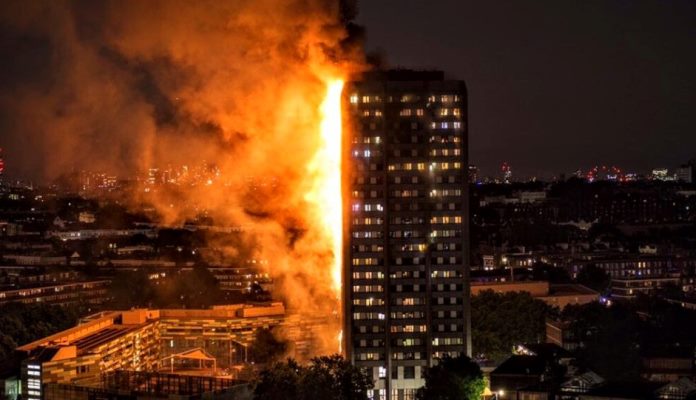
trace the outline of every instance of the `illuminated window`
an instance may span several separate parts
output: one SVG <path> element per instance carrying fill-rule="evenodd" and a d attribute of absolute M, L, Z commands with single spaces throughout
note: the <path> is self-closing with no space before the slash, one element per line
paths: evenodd
<path fill-rule="evenodd" d="M 359 99 L 357 94 L 352 94 L 350 97 L 350 103 L 353 104 L 357 104 Z"/>

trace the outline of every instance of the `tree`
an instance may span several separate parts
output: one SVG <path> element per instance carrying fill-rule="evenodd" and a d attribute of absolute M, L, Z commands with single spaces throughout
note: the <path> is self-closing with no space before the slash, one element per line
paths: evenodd
<path fill-rule="evenodd" d="M 206 308 L 221 301 L 223 293 L 220 289 L 218 280 L 215 277 L 206 267 L 197 265 L 190 271 L 180 273 L 176 278 L 175 285 L 183 306 L 190 308 Z"/>
<path fill-rule="evenodd" d="M 588 264 L 577 274 L 577 282 L 601 293 L 606 291 L 611 281 L 610 276 L 602 269 L 593 264 Z"/>
<path fill-rule="evenodd" d="M 254 391 L 254 400 L 367 400 L 367 391 L 373 387 L 371 379 L 358 368 L 354 366 L 338 355 L 313 358 L 307 366 L 302 366 L 290 358 L 285 362 L 275 364 L 271 367 L 261 372 Z"/>
<path fill-rule="evenodd" d="M 278 340 L 276 336 L 271 329 L 262 328 L 257 330 L 254 340 L 250 347 L 250 353 L 251 359 L 257 363 L 268 363 L 276 361 L 285 354 L 288 348 L 288 341 Z"/>
<path fill-rule="evenodd" d="M 545 321 L 552 309 L 542 301 L 532 298 L 530 294 L 525 292 L 496 293 L 491 290 L 487 290 L 471 298 L 472 322 L 472 334 L 473 348 L 477 356 L 496 361 L 502 361 L 510 355 L 514 345 L 524 343 L 533 343 L 541 341 L 545 334 Z"/>
<path fill-rule="evenodd" d="M 132 307 L 172 307 L 195 308 L 206 308 L 212 305 L 222 303 L 224 295 L 215 276 L 205 266 L 196 266 L 190 271 L 184 271 L 172 272 L 158 276 L 157 279 L 150 279 L 151 272 L 146 269 L 139 269 L 135 271 L 118 273 L 114 276 L 110 289 L 110 295 L 112 299 L 111 307 L 125 309 Z"/>
<path fill-rule="evenodd" d="M 112 307 L 119 309 L 127 309 L 133 307 L 149 307 L 154 300 L 155 296 L 153 285 L 149 277 L 149 273 L 144 269 L 139 269 L 135 271 L 120 272 L 114 275 L 110 287 L 110 296 L 112 300 Z"/>
<path fill-rule="evenodd" d="M 425 386 L 417 391 L 417 398 L 421 400 L 479 400 L 486 386 L 485 379 L 479 366 L 466 356 L 460 355 L 459 357 L 453 358 L 447 356 L 439 361 L 438 364 L 425 370 Z"/>
<path fill-rule="evenodd" d="M 571 279 L 566 269 L 539 262 L 534 265 L 533 268 L 532 278 L 535 280 L 539 280 L 548 281 L 551 283 L 570 283 Z"/>
<path fill-rule="evenodd" d="M 86 309 L 83 305 L 69 306 L 57 306 L 40 303 L 36 304 L 11 303 L 0 306 L 0 365 L 8 365 L 14 356 L 14 351 L 17 346 L 29 343 L 40 338 L 50 335 L 73 326 Z"/>
<path fill-rule="evenodd" d="M 269 368 L 262 371 L 254 389 L 254 400 L 297 400 L 301 398 L 298 395 L 300 383 L 299 383 L 303 368 L 298 363 L 291 359 L 286 362 L 277 363 Z"/>
<path fill-rule="evenodd" d="M 14 341 L 12 337 L 3 333 L 0 333 L 0 365 L 6 365 L 6 360 L 13 358 L 16 347 L 18 347 L 17 343 Z"/>
<path fill-rule="evenodd" d="M 572 321 L 571 328 L 573 335 L 583 344 L 577 352 L 578 359 L 607 380 L 631 381 L 639 378 L 640 359 L 639 354 L 642 338 L 647 332 L 647 326 L 639 317 L 635 310 L 620 303 L 615 304 L 611 307 L 607 307 L 596 302 L 588 304 L 566 307 L 563 313 L 563 320 Z"/>

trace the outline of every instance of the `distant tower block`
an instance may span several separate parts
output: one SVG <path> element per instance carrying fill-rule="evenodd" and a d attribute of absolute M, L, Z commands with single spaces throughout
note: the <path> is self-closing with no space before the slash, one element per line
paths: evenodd
<path fill-rule="evenodd" d="M 506 183 L 510 183 L 512 175 L 512 171 L 510 166 L 507 162 L 503 162 L 502 167 L 501 165 L 501 170 L 503 177 L 503 182 Z"/>

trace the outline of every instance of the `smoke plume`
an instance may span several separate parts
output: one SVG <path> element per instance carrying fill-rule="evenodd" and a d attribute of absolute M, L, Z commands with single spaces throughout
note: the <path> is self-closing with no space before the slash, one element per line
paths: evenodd
<path fill-rule="evenodd" d="M 22 156 L 25 174 L 39 171 L 42 178 L 51 179 L 77 168 L 104 171 L 126 178 L 155 167 L 208 165 L 215 170 L 213 178 L 207 185 L 182 185 L 147 193 L 139 188 L 131 200 L 133 204 L 152 203 L 165 224 L 176 225 L 205 213 L 218 222 L 248 227 L 260 259 L 267 259 L 269 270 L 291 307 L 329 315 L 334 309 L 329 266 L 333 257 L 330 245 L 315 228 L 320 218 L 304 198 L 313 178 L 306 168 L 319 146 L 320 105 L 325 94 L 327 79 L 344 78 L 362 64 L 361 48 L 354 41 L 362 32 L 349 22 L 356 12 L 354 3 L 325 0 L 206 0 L 22 1 L 6 0 L 0 7 L 1 57 L 15 57 L 0 75 L 0 130 L 6 137 L 4 147 Z"/>

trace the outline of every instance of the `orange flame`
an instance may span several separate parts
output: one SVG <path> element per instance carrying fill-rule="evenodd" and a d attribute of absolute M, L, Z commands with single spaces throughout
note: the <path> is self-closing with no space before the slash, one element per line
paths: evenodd
<path fill-rule="evenodd" d="M 332 262 L 331 269 L 332 287 L 338 301 L 340 299 L 341 289 L 342 230 L 341 162 L 342 123 L 341 118 L 341 98 L 344 82 L 339 79 L 332 79 L 327 82 L 326 94 L 320 109 L 321 115 L 320 133 L 321 137 L 320 147 L 308 167 L 309 173 L 316 177 L 310 192 L 306 194 L 305 198 L 315 209 L 319 216 L 323 236 L 330 240 L 332 253 Z"/>

